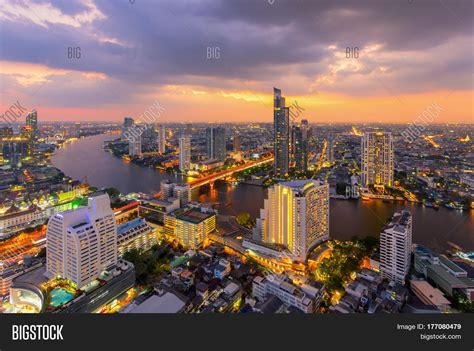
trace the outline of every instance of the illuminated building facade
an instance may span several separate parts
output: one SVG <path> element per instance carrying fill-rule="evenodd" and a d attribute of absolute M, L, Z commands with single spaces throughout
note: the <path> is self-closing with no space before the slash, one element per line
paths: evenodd
<path fill-rule="evenodd" d="M 402 285 L 405 285 L 405 278 L 409 271 L 412 246 L 412 214 L 408 211 L 403 211 L 400 213 L 395 213 L 390 222 L 380 235 L 380 269 L 383 278 L 393 280 Z"/>
<path fill-rule="evenodd" d="M 283 245 L 296 257 L 301 260 L 305 260 L 307 253 L 316 245 L 329 238 L 329 186 L 319 181 L 310 179 L 279 183 L 268 190 L 268 197 L 264 202 L 264 207 L 261 211 L 260 217 L 254 230 L 254 238 L 266 243 Z"/>
<path fill-rule="evenodd" d="M 389 132 L 367 132 L 362 136 L 361 145 L 362 183 L 364 186 L 373 185 L 393 186 L 394 174 L 394 154 L 392 134 Z"/>
<path fill-rule="evenodd" d="M 48 223 L 46 235 L 47 249 L 47 275 L 51 277 L 58 276 L 70 280 L 79 288 L 84 286 L 97 278 L 103 270 L 117 264 L 117 227 L 113 211 L 110 206 L 110 200 L 107 194 L 97 196 L 89 198 L 87 207 L 83 207 L 73 210 L 59 213 L 51 217 Z"/>
<path fill-rule="evenodd" d="M 26 126 L 32 127 L 34 138 L 37 138 L 38 136 L 38 123 L 37 112 L 36 110 L 32 110 L 26 117 Z"/>
<path fill-rule="evenodd" d="M 289 146 L 290 138 L 289 115 L 289 107 L 285 107 L 285 98 L 281 96 L 281 90 L 274 87 L 274 160 L 274 173 L 276 177 L 279 177 L 287 175 L 289 171 Z"/>
<path fill-rule="evenodd" d="M 165 153 L 166 149 L 166 129 L 164 125 L 160 125 L 158 128 L 157 148 L 158 153 L 162 154 Z"/>
<path fill-rule="evenodd" d="M 189 136 L 183 136 L 179 138 L 179 167 L 180 171 L 185 172 L 191 169 L 191 141 Z"/>
<path fill-rule="evenodd" d="M 142 138 L 140 134 L 135 134 L 137 135 L 131 136 L 129 138 L 129 156 L 136 156 L 140 157 L 142 154 Z"/>
<path fill-rule="evenodd" d="M 206 144 L 207 154 L 210 159 L 215 159 L 221 161 L 226 159 L 226 148 L 225 133 L 225 129 L 221 127 L 210 127 L 206 129 Z"/>

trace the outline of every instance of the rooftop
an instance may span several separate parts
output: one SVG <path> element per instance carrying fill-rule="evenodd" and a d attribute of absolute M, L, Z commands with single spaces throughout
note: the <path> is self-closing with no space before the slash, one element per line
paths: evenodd
<path fill-rule="evenodd" d="M 214 213 L 204 213 L 197 209 L 191 209 L 175 217 L 178 219 L 187 222 L 195 224 L 198 224 L 211 217 L 215 215 Z"/>

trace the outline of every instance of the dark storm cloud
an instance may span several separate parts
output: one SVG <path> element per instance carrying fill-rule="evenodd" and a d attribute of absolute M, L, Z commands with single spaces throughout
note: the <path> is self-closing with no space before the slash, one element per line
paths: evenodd
<path fill-rule="evenodd" d="M 418 61 L 397 57 L 397 52 L 413 51 L 423 54 L 461 36 L 472 36 L 472 1 L 427 1 L 413 0 L 356 2 L 352 1 L 292 1 L 274 0 L 273 5 L 268 0 L 172 1 L 121 0 L 117 1 L 96 1 L 95 5 L 107 18 L 83 23 L 80 29 L 64 24 L 49 23 L 47 29 L 26 20 L 3 20 L 1 60 L 41 63 L 50 67 L 89 72 L 101 72 L 114 79 L 137 87 L 144 85 L 181 84 L 195 82 L 214 87 L 233 86 L 238 89 L 240 80 L 271 81 L 273 77 L 281 77 L 291 71 L 306 74 L 312 79 L 327 72 L 327 66 L 335 59 L 327 47 L 334 44 L 343 51 L 346 46 L 362 47 L 376 43 L 382 45 L 382 53 L 391 53 L 397 60 L 389 68 L 398 76 L 393 80 L 397 90 L 408 84 L 407 90 L 417 90 L 411 82 L 414 77 L 410 72 L 415 71 L 416 83 L 423 82 L 423 87 L 457 88 L 472 85 L 466 72 L 472 72 L 472 51 L 468 48 L 458 48 L 460 56 L 463 51 L 468 55 L 456 60 L 452 59 L 458 52 L 432 57 L 432 65 L 416 67 Z M 51 4 L 71 17 L 88 9 L 86 5 L 78 1 L 55 1 Z M 80 60 L 67 59 L 67 47 L 81 47 L 82 56 Z M 207 47 L 219 47 L 221 56 L 216 60 L 209 60 L 206 56 Z M 380 62 L 375 60 L 367 63 L 366 74 Z"/>

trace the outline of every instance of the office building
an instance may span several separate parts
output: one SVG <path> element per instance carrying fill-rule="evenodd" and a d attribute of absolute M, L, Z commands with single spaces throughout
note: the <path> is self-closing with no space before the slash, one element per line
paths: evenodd
<path fill-rule="evenodd" d="M 365 186 L 372 185 L 393 186 L 394 176 L 394 154 L 392 134 L 388 132 L 367 132 L 362 136 L 361 143 L 361 156 L 362 178 L 362 185 Z"/>
<path fill-rule="evenodd" d="M 208 235 L 216 229 L 216 215 L 214 211 L 207 210 L 195 207 L 183 210 L 181 209 L 169 214 L 165 214 L 165 223 L 164 234 L 171 238 L 177 239 L 179 243 L 185 247 L 193 250 L 201 247 Z"/>
<path fill-rule="evenodd" d="M 27 114 L 26 119 L 26 126 L 32 127 L 34 138 L 37 138 L 38 136 L 38 123 L 37 112 L 38 111 L 34 110 Z"/>
<path fill-rule="evenodd" d="M 393 215 L 390 222 L 382 231 L 380 235 L 380 270 L 383 278 L 394 281 L 404 286 L 406 276 L 410 267 L 410 263 L 412 244 L 412 214 L 408 211 L 402 211 Z"/>
<path fill-rule="evenodd" d="M 185 172 L 191 169 L 191 141 L 189 136 L 183 136 L 179 138 L 179 168 L 181 172 Z"/>
<path fill-rule="evenodd" d="M 304 137 L 303 128 L 298 126 L 292 126 L 292 143 L 293 155 L 295 166 L 296 171 L 301 172 L 307 172 L 307 142 Z"/>
<path fill-rule="evenodd" d="M 332 163 L 335 161 L 334 156 L 334 135 L 330 134 L 328 137 L 327 141 L 326 154 L 326 161 Z"/>
<path fill-rule="evenodd" d="M 274 173 L 276 177 L 282 177 L 288 174 L 289 170 L 290 137 L 289 114 L 289 107 L 285 107 L 285 98 L 281 96 L 281 90 L 274 87 Z"/>
<path fill-rule="evenodd" d="M 236 150 L 237 152 L 242 150 L 241 141 L 241 136 L 239 135 L 235 135 L 233 138 L 233 149 L 234 153 Z"/>
<path fill-rule="evenodd" d="M 158 153 L 162 154 L 165 153 L 166 149 L 166 129 L 164 125 L 159 125 L 158 129 L 157 148 Z"/>
<path fill-rule="evenodd" d="M 308 180 L 298 180 L 290 182 L 284 182 L 274 185 L 268 192 L 268 198 L 264 200 L 264 207 L 261 211 L 260 217 L 254 230 L 254 237 L 266 243 L 283 245 L 296 257 L 301 260 L 305 260 L 308 252 L 316 245 L 329 238 L 329 185 L 316 180 L 310 179 Z"/>
<path fill-rule="evenodd" d="M 113 211 L 110 206 L 110 200 L 107 194 L 88 198 L 88 206 L 56 214 L 51 217 L 48 223 L 46 235 L 47 249 L 47 276 L 52 277 L 58 276 L 73 282 L 79 289 L 97 278 L 101 272 L 117 263 L 117 228 Z"/>
<path fill-rule="evenodd" d="M 221 161 L 226 160 L 226 148 L 225 133 L 225 129 L 220 127 L 210 127 L 206 129 L 206 144 L 207 154 L 210 159 L 215 159 Z"/>

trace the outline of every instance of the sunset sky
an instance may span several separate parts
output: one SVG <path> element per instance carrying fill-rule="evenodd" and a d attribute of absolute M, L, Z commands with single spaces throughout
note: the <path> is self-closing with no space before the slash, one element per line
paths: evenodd
<path fill-rule="evenodd" d="M 272 104 L 273 87 L 281 88 L 289 106 L 295 102 L 304 109 L 299 116 L 316 123 L 337 122 L 411 122 L 429 106 L 435 103 L 443 108 L 434 123 L 455 122 L 474 123 L 473 104 L 473 2 L 453 0 L 330 1 L 238 0 L 167 1 L 149 0 L 66 0 L 60 1 L 0 0 L 0 23 L 1 108 L 3 113 L 18 100 L 27 109 L 37 109 L 40 121 L 120 121 L 125 116 L 138 117 L 157 101 L 165 110 L 160 117 L 164 122 L 226 122 L 241 121 L 267 122 L 273 119 Z M 359 58 L 346 58 L 346 47 L 359 47 Z M 68 47 L 80 47 L 80 58 L 68 58 Z M 208 47 L 219 48 L 220 57 L 207 58 Z"/>

